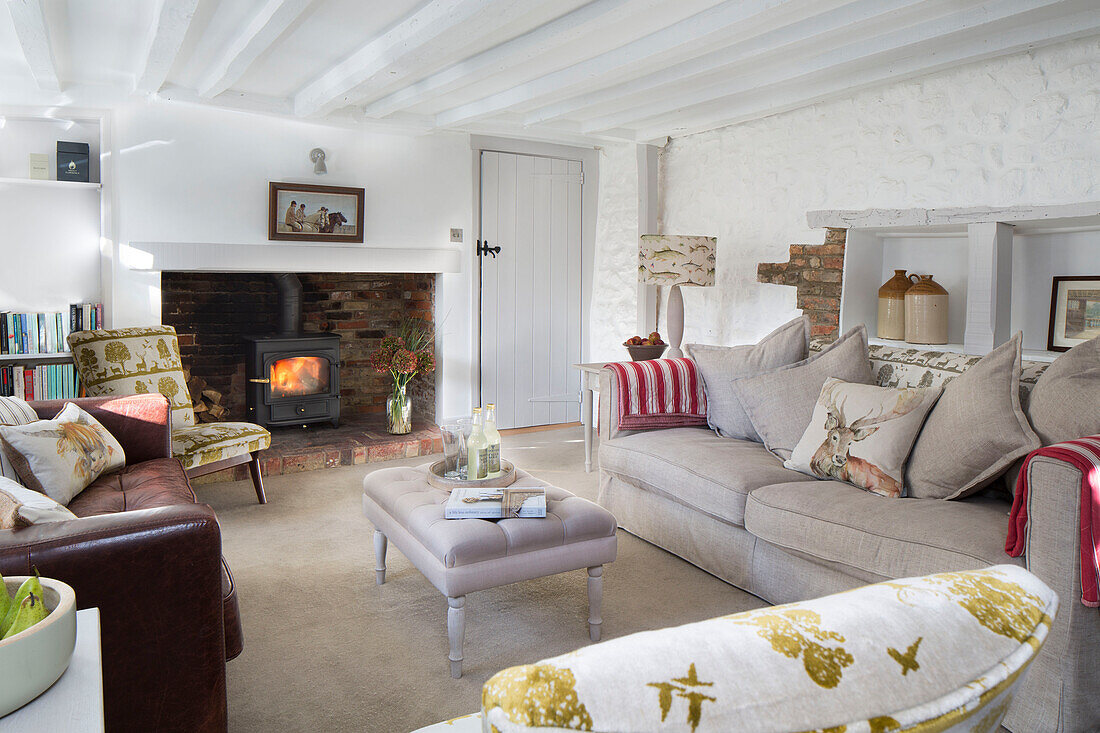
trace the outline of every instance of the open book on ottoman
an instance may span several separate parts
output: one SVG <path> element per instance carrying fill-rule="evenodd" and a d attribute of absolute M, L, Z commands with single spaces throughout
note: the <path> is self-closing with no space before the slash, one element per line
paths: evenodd
<path fill-rule="evenodd" d="M 477 518 L 488 519 L 513 518 L 541 518 L 546 516 L 546 505 L 545 490 L 540 487 L 521 487 L 514 486 L 505 488 L 475 488 L 459 487 L 452 490 L 444 509 L 444 518 L 449 519 Z"/>

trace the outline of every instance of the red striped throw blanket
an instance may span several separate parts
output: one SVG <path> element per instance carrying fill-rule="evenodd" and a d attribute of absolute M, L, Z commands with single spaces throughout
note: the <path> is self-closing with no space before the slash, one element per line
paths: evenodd
<path fill-rule="evenodd" d="M 612 370 L 615 382 L 613 386 L 618 399 L 618 429 L 630 430 L 705 425 L 707 404 L 702 382 L 694 362 L 687 358 L 671 358 L 645 361 L 608 363 L 604 367 Z"/>
<path fill-rule="evenodd" d="M 1028 455 L 1021 469 L 1013 504 L 1005 550 L 1010 556 L 1017 557 L 1025 552 L 1028 520 L 1027 507 L 1028 484 L 1027 477 L 1029 464 L 1035 458 L 1040 456 L 1058 459 L 1077 467 L 1083 474 L 1080 498 L 1080 548 L 1082 603 L 1090 607 L 1100 607 L 1100 434 L 1041 448 Z"/>

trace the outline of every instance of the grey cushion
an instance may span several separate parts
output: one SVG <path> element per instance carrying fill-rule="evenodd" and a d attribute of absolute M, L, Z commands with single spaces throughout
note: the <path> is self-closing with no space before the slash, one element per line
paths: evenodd
<path fill-rule="evenodd" d="M 1032 390 L 1027 412 L 1030 424 L 1045 446 L 1100 433 L 1100 338 L 1095 338 L 1071 349 L 1056 359 L 1039 378 Z"/>
<path fill-rule="evenodd" d="M 872 378 L 868 357 L 866 328 L 861 325 L 845 333 L 835 342 L 806 360 L 736 381 L 732 385 L 733 391 L 745 409 L 755 429 L 769 450 L 784 459 L 788 458 L 806 430 L 825 381 L 831 377 L 854 383 L 869 384 Z"/>
<path fill-rule="evenodd" d="M 696 363 L 703 380 L 707 398 L 707 425 L 725 437 L 761 441 L 731 387 L 733 380 L 753 375 L 805 359 L 807 355 L 810 335 L 810 319 L 804 316 L 782 325 L 755 344 L 729 347 L 697 344 L 686 344 L 685 351 Z"/>
<path fill-rule="evenodd" d="M 601 442 L 599 450 L 600 470 L 630 483 L 717 519 L 740 526 L 744 523 L 745 501 L 750 490 L 773 483 L 813 479 L 782 467 L 782 463 L 761 444 L 750 441 L 723 438 L 701 428 L 677 428 L 637 433 Z"/>
<path fill-rule="evenodd" d="M 1020 406 L 1019 383 L 1021 364 L 1021 334 L 1017 333 L 1012 339 L 998 347 L 945 386 L 941 398 L 929 414 L 912 450 L 906 473 L 906 483 L 909 495 L 915 498 L 950 499 L 961 498 L 975 493 L 998 477 L 1019 458 L 1040 446 L 1039 438 L 1032 429 Z"/>
<path fill-rule="evenodd" d="M 955 570 L 980 568 L 987 565 L 1023 561 L 1010 558 L 1003 551 L 1010 504 L 1004 501 L 979 496 L 962 502 L 912 499 L 886 499 L 838 481 L 774 484 L 754 490 L 747 499 L 745 528 L 760 539 L 819 561 L 844 565 L 858 570 L 861 577 L 896 578 Z"/>

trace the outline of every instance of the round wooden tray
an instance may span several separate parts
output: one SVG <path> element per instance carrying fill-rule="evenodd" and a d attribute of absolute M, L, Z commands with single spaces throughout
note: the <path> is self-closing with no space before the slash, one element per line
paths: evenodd
<path fill-rule="evenodd" d="M 502 474 L 496 477 L 477 480 L 466 480 L 443 478 L 443 461 L 437 461 L 430 466 L 428 474 L 428 483 L 434 487 L 449 492 L 456 487 L 485 488 L 500 488 L 509 486 L 516 481 L 516 473 L 514 465 L 510 462 L 502 459 L 501 464 Z"/>

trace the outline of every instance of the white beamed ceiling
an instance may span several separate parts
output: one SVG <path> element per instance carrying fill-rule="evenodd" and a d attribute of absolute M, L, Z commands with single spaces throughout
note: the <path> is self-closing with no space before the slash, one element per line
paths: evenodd
<path fill-rule="evenodd" d="M 667 0 L 119 0 L 6 0 L 8 13 L 0 12 L 0 105 L 93 105 L 150 93 L 173 102 L 210 105 L 337 124 L 417 133 L 445 129 L 566 141 L 611 139 L 651 142 L 766 116 L 892 81 L 1075 38 L 1100 34 L 1100 3 L 1093 0 Z"/>

